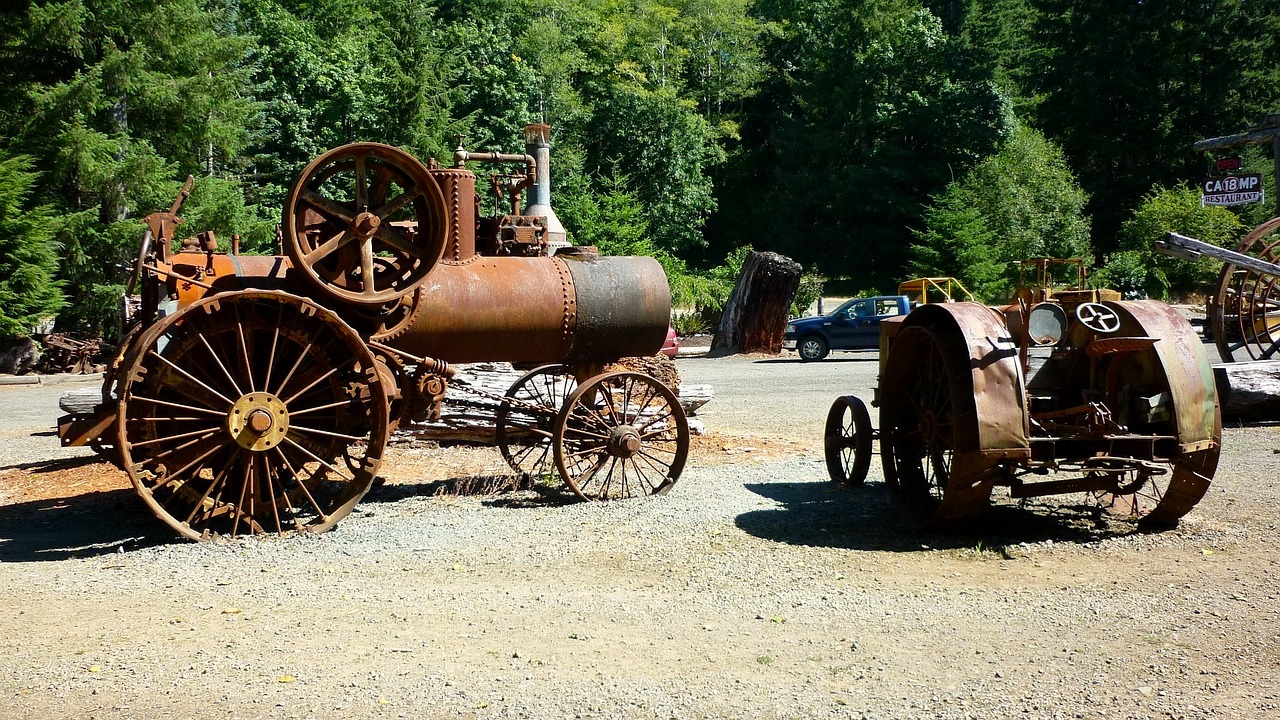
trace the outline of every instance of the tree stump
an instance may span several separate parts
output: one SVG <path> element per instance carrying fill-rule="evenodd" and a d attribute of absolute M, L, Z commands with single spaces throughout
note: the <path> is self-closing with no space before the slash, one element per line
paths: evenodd
<path fill-rule="evenodd" d="M 781 351 L 790 306 L 799 287 L 802 269 L 800 264 L 791 259 L 773 252 L 753 252 L 744 263 L 742 273 L 728 300 L 711 344 L 711 351 L 777 353 Z"/>

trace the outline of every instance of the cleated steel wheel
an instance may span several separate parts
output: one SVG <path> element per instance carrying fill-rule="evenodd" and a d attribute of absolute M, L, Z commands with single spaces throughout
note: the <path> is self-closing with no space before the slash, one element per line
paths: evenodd
<path fill-rule="evenodd" d="M 327 531 L 367 493 L 380 464 L 388 434 L 388 397 L 375 360 L 359 336 L 331 312 L 305 299 L 282 292 L 241 291 L 204 298 L 152 327 L 136 345 L 122 368 L 117 434 L 124 466 L 137 492 L 157 516 L 185 537 L 200 540 L 251 534 Z"/>
<path fill-rule="evenodd" d="M 562 478 L 573 493 L 586 500 L 603 500 L 666 493 L 681 475 L 689 450 L 689 429 L 685 414 L 674 392 L 652 377 L 634 372 L 618 372 L 598 375 L 579 386 L 567 399 L 556 421 L 553 434 L 554 459 Z"/>
<path fill-rule="evenodd" d="M 1218 452 L 1214 449 L 1182 455 L 1169 463 L 1167 472 L 1152 472 L 1144 470 L 1130 470 L 1117 475 L 1114 488 L 1086 494 L 1086 505 L 1095 506 L 1114 517 L 1131 521 L 1149 528 L 1172 527 L 1201 499 L 1216 468 Z"/>
<path fill-rule="evenodd" d="M 990 472 L 996 463 L 977 452 L 976 433 L 964 432 L 977 426 L 972 389 L 968 381 L 970 370 L 961 350 L 945 343 L 944 334 L 931 328 L 915 326 L 903 329 L 895 341 L 881 384 L 881 449 L 882 465 L 892 502 L 907 524 L 914 529 L 937 528 L 984 511 L 989 502 Z"/>
<path fill-rule="evenodd" d="M 838 486 L 859 485 L 863 483 L 869 470 L 872 451 L 873 431 L 869 414 L 865 404 L 860 398 L 853 396 L 842 396 L 834 402 L 827 416 L 824 437 L 824 451 L 829 477 Z"/>
<path fill-rule="evenodd" d="M 553 364 L 535 368 L 521 377 L 508 389 L 496 415 L 496 439 L 502 455 L 509 465 L 526 480 L 536 479 L 553 471 L 553 436 L 555 421 L 568 396 L 576 389 L 577 383 L 571 369 L 565 365 Z"/>

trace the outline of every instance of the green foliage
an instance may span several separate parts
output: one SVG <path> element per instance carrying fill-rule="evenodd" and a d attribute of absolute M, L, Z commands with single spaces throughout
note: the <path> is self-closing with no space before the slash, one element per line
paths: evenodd
<path fill-rule="evenodd" d="M 716 205 L 708 169 L 723 157 L 714 144 L 714 133 L 705 119 L 697 114 L 694 103 L 682 99 L 669 89 L 652 91 L 621 85 L 597 102 L 585 139 L 588 162 L 595 167 L 630 177 L 637 199 L 645 209 L 655 244 L 677 254 L 704 244 L 701 227 Z"/>
<path fill-rule="evenodd" d="M 790 309 L 790 313 L 793 317 L 805 315 L 809 307 L 815 303 L 822 295 L 826 278 L 818 274 L 810 272 L 804 272 L 801 277 L 800 283 Z"/>
<path fill-rule="evenodd" d="M 1154 243 L 1171 230 L 1219 246 L 1234 246 L 1246 230 L 1236 215 L 1226 208 L 1201 205 L 1199 192 L 1189 186 L 1170 188 L 1152 187 L 1130 219 L 1125 221 L 1120 230 L 1120 251 L 1110 256 L 1102 268 L 1092 276 L 1091 282 L 1097 286 L 1111 287 L 1126 293 L 1165 298 L 1172 294 L 1205 293 L 1215 282 L 1222 263 L 1206 258 L 1191 262 L 1163 255 L 1154 250 Z"/>
<path fill-rule="evenodd" d="M 1090 263 L 1089 222 L 1083 212 L 1085 196 L 1076 183 L 1060 151 L 1037 132 L 1025 127 L 1016 129 L 996 153 L 979 164 L 945 190 L 925 212 L 925 230 L 916 234 L 921 243 L 912 249 L 911 271 L 918 275 L 949 275 L 958 278 L 979 297 L 992 303 L 1009 299 L 1016 287 L 1016 269 L 1010 264 L 1022 259 L 1042 257 L 1081 258 Z"/>
<path fill-rule="evenodd" d="M 1038 97 L 1032 120 L 1062 147 L 1090 197 L 1100 251 L 1112 251 L 1119 226 L 1153 184 L 1168 187 L 1201 177 L 1205 159 L 1191 147 L 1196 140 L 1239 132 L 1280 107 L 1280 14 L 1273 3 L 1208 0 L 1201 2 L 1098 2 L 1094 0 L 1034 0 L 1034 29 L 1021 71 L 1027 93 Z"/>
<path fill-rule="evenodd" d="M 941 192 L 951 179 L 994 151 L 1007 130 L 1008 104 L 996 90 L 990 76 L 972 63 L 957 40 L 945 33 L 938 18 L 909 2 L 815 2 L 808 18 L 784 2 L 773 9 L 784 19 L 783 31 L 771 50 L 777 64 L 790 66 L 784 84 L 773 86 L 762 100 L 779 109 L 754 116 L 771 128 L 747 128 L 765 135 L 761 143 L 772 151 L 754 173 L 745 173 L 742 214 L 767 231 L 768 246 L 831 275 L 859 275 L 866 285 L 895 285 L 907 263 L 912 227 L 919 227 L 928 198 Z M 759 173 L 772 177 L 763 189 L 772 193 L 761 199 Z"/>
<path fill-rule="evenodd" d="M 1149 255 L 1149 214 L 1188 234 L 1207 233 L 1144 193 L 1198 179 L 1205 165 L 1193 141 L 1240 131 L 1280 108 L 1280 16 L 1269 3 L 1214 0 L 1198 3 L 1098 3 L 1091 0 L 634 0 L 27 0 L 0 6 L 0 156 L 29 155 L 38 174 L 9 217 L 39 218 L 62 255 L 55 278 L 78 300 L 58 318 L 66 329 L 111 328 L 117 289 L 137 253 L 139 217 L 167 207 L 186 174 L 198 176 L 183 234 L 210 229 L 225 241 L 238 232 L 247 251 L 271 252 L 285 190 L 305 163 L 331 147 L 358 140 L 385 142 L 446 163 L 461 134 L 468 149 L 518 151 L 525 122 L 553 124 L 555 202 L 575 239 L 615 253 L 653 254 L 667 271 L 679 307 L 718 308 L 736 280 L 733 250 L 746 245 L 781 252 L 820 272 L 868 289 L 894 287 L 907 273 L 955 274 L 989 300 L 1008 296 L 1007 261 L 1038 255 L 1091 257 L 1096 246 L 1111 254 L 1102 276 L 1131 291 L 1182 292 L 1205 282 L 1206 271 Z M 1274 198 L 1270 146 L 1243 151 L 1247 167 L 1263 173 Z M 1236 210 L 1249 226 L 1270 216 L 1271 206 Z"/>
<path fill-rule="evenodd" d="M 244 154 L 255 136 L 258 107 L 249 84 L 248 56 L 254 39 L 229 32 L 227 9 L 197 0 L 160 0 L 143 4 L 116 0 L 35 1 L 8 12 L 0 33 L 5 62 L 0 63 L 0 85 L 8 102 L 0 115 L 0 134 L 10 146 L 31 153 L 42 172 L 35 192 L 50 209 L 50 225 L 65 253 L 57 276 L 78 299 L 59 318 L 59 327 L 87 332 L 114 327 L 115 298 L 106 301 L 107 289 L 120 283 L 137 252 L 141 228 L 129 218 L 168 207 L 185 174 L 239 173 L 245 166 Z"/>
<path fill-rule="evenodd" d="M 32 326 L 41 319 L 54 317 L 64 304 L 60 283 L 54 282 L 59 248 L 55 240 L 55 215 L 46 205 L 24 210 L 31 196 L 37 176 L 32 159 L 26 156 L 10 156 L 0 151 L 0 340 L 9 340 L 30 333 Z"/>
<path fill-rule="evenodd" d="M 244 191 L 239 183 L 219 178 L 198 178 L 184 207 L 191 207 L 183 212 L 184 224 L 179 227 L 179 237 L 193 236 L 203 231 L 212 231 L 219 240 L 221 250 L 230 250 L 233 233 L 241 238 L 241 252 L 263 254 L 277 253 L 275 227 L 282 221 L 278 214 L 268 215 L 262 206 L 247 204 Z"/>

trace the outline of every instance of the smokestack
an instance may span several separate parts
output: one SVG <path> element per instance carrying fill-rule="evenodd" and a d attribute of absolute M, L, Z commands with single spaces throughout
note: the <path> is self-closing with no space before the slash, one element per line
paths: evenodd
<path fill-rule="evenodd" d="M 568 246 L 566 230 L 551 207 L 551 187 L 549 165 L 549 138 L 551 127 L 545 124 L 530 124 L 525 127 L 526 153 L 535 158 L 537 167 L 535 183 L 529 190 L 529 204 L 522 214 L 529 216 L 544 216 L 546 220 L 546 254 L 553 255 L 561 248 Z"/>

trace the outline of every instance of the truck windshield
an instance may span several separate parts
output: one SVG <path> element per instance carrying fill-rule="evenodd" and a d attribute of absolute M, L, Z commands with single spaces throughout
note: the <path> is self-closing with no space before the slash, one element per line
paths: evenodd
<path fill-rule="evenodd" d="M 871 300 L 864 298 L 856 298 L 847 301 L 838 306 L 828 317 L 839 317 L 843 316 L 852 317 L 870 317 L 876 314 Z"/>

